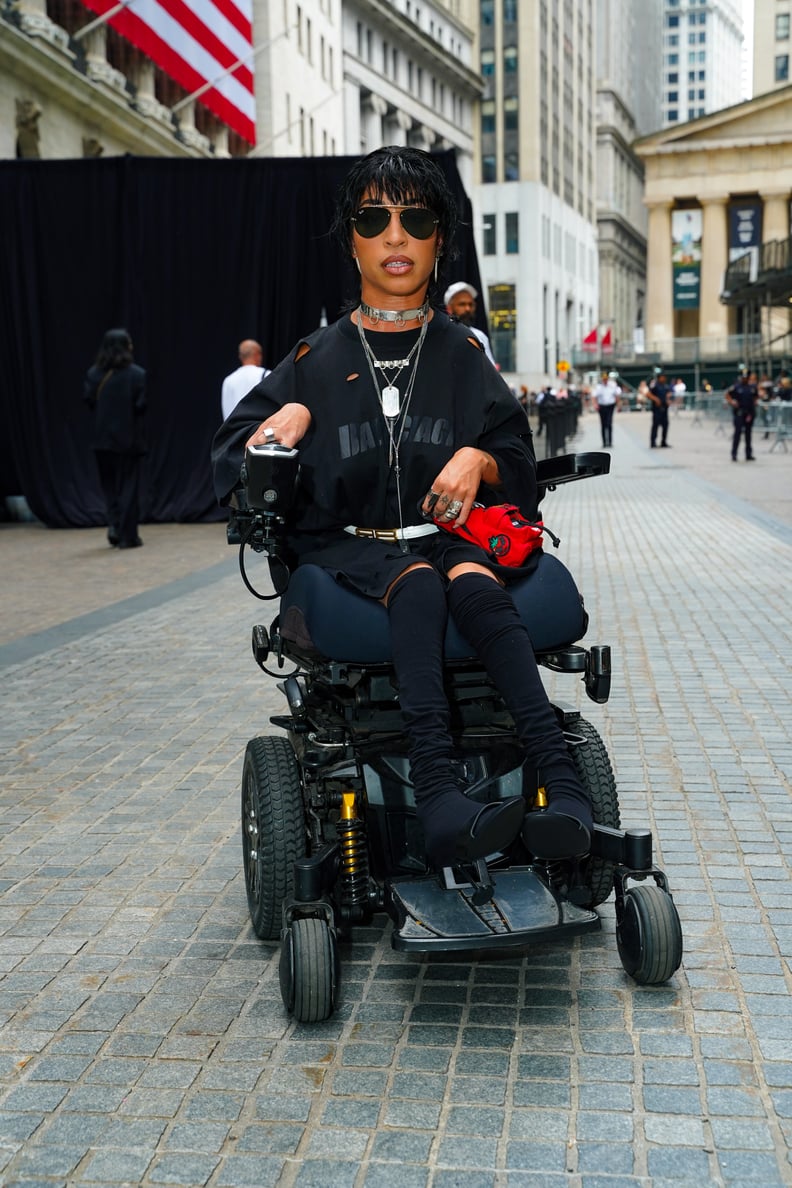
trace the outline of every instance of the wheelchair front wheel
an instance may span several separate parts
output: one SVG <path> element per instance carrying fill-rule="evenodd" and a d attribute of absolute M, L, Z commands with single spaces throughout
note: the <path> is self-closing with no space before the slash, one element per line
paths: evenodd
<path fill-rule="evenodd" d="M 245 754 L 242 782 L 242 839 L 244 871 L 249 911 L 256 935 L 265 940 L 276 940 L 280 935 L 282 924 L 282 907 L 284 900 L 293 890 L 294 862 L 306 854 L 306 829 L 299 767 L 288 739 L 260 736 L 249 741 Z"/>
<path fill-rule="evenodd" d="M 286 1008 L 299 1022 L 313 1023 L 328 1019 L 334 1010 L 338 978 L 338 959 L 335 933 L 325 920 L 312 917 L 295 918 L 283 936 L 279 969 L 281 995 Z"/>
<path fill-rule="evenodd" d="M 620 814 L 615 778 L 605 744 L 595 727 L 587 719 L 582 718 L 574 724 L 574 733 L 584 740 L 568 748 L 579 777 L 591 800 L 593 819 L 597 824 L 616 829 L 620 828 Z M 613 888 L 614 866 L 612 862 L 596 857 L 589 857 L 583 865 L 581 873 L 583 886 L 589 894 L 580 905 L 592 909 L 607 900 Z"/>
<path fill-rule="evenodd" d="M 642 883 L 627 890 L 621 903 L 617 903 L 617 922 L 616 931 L 618 951 L 624 969 L 637 983 L 645 985 L 657 985 L 667 981 L 681 965 L 683 948 L 681 924 L 673 899 L 664 889 L 653 883 Z"/>

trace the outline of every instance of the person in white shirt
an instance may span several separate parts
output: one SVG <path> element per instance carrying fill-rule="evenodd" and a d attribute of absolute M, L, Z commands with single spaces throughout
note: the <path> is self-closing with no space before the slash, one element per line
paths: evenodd
<path fill-rule="evenodd" d="M 470 329 L 474 335 L 481 343 L 485 354 L 492 364 L 496 366 L 488 336 L 472 324 L 476 309 L 477 290 L 467 282 L 455 282 L 446 289 L 444 296 L 444 303 L 448 314 Z"/>
<path fill-rule="evenodd" d="M 673 382 L 673 390 L 674 400 L 678 410 L 685 407 L 686 401 L 686 395 L 687 389 L 685 383 L 680 376 Z"/>
<path fill-rule="evenodd" d="M 223 421 L 227 418 L 242 398 L 269 373 L 269 369 L 262 366 L 263 351 L 261 345 L 254 340 L 246 339 L 239 344 L 238 355 L 241 365 L 223 380 L 221 395 L 221 402 Z"/>
<path fill-rule="evenodd" d="M 599 383 L 595 386 L 592 395 L 597 407 L 601 423 L 602 441 L 603 448 L 612 447 L 612 424 L 615 407 L 620 407 L 621 388 L 616 381 L 615 373 L 609 373 L 603 372 Z"/>

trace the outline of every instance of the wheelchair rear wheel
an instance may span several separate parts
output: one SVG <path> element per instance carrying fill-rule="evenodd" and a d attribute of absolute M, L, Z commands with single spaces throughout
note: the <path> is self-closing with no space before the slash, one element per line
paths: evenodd
<path fill-rule="evenodd" d="M 616 931 L 618 951 L 624 969 L 638 984 L 657 985 L 668 980 L 679 967 L 682 960 L 683 946 L 681 926 L 676 907 L 670 895 L 661 887 L 653 883 L 643 883 L 627 889 L 620 906 L 617 901 L 617 924 Z"/>
<path fill-rule="evenodd" d="M 306 854 L 306 828 L 299 768 L 291 746 L 286 738 L 260 736 L 249 741 L 245 754 L 242 782 L 242 838 L 245 879 L 250 915 L 256 935 L 265 940 L 277 940 L 281 933 L 283 900 L 293 891 L 294 862 Z"/>
<path fill-rule="evenodd" d="M 594 822 L 617 830 L 620 826 L 619 804 L 615 778 L 605 744 L 595 727 L 582 717 L 574 726 L 574 733 L 580 735 L 585 741 L 569 748 L 576 770 L 591 800 Z M 589 857 L 581 870 L 583 885 L 588 891 L 588 898 L 579 905 L 588 908 L 593 908 L 607 900 L 613 888 L 614 863 L 597 857 Z"/>
<path fill-rule="evenodd" d="M 337 943 L 334 932 L 325 920 L 312 917 L 299 917 L 294 919 L 284 936 L 281 950 L 279 972 L 281 995 L 286 1008 L 299 1022 L 312 1023 L 328 1019 L 334 1010 L 338 977 Z"/>

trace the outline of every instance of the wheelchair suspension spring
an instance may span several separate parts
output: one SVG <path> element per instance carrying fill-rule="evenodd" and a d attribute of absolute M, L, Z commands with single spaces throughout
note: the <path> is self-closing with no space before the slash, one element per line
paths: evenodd
<path fill-rule="evenodd" d="M 357 815 L 356 801 L 354 792 L 343 792 L 342 797 L 341 814 L 336 826 L 341 852 L 341 886 L 343 903 L 350 906 L 366 903 L 369 896 L 369 863 L 367 839 L 364 823 Z"/>

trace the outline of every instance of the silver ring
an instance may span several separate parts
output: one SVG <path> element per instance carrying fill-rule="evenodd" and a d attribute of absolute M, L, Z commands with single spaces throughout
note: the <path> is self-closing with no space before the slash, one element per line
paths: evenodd
<path fill-rule="evenodd" d="M 265 439 L 269 440 L 275 438 L 275 431 L 272 427 L 268 427 L 263 430 L 263 435 Z"/>
<path fill-rule="evenodd" d="M 444 514 L 445 517 L 450 518 L 456 518 L 459 514 L 463 505 L 463 501 L 453 500 L 449 505 Z"/>

